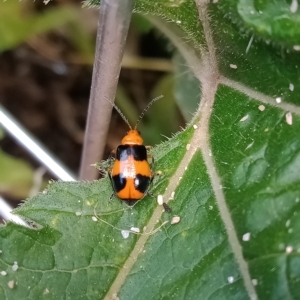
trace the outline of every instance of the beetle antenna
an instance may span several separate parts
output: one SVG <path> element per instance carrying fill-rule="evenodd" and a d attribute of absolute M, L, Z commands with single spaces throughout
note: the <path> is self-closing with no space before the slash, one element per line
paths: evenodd
<path fill-rule="evenodd" d="M 107 99 L 112 105 L 116 110 L 127 125 L 129 126 L 130 130 L 132 130 L 132 128 L 128 120 L 124 115 L 119 108 L 115 103 L 111 101 L 107 98 Z"/>
<path fill-rule="evenodd" d="M 142 112 L 138 119 L 134 128 L 136 130 L 139 123 L 144 116 L 147 111 L 151 106 L 154 102 L 164 97 L 162 96 L 164 95 L 161 95 L 157 97 L 152 100 L 151 101 Z"/>

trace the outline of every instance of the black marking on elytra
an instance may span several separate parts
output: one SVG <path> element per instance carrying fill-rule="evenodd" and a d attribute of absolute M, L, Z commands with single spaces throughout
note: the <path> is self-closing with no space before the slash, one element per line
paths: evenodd
<path fill-rule="evenodd" d="M 137 174 L 135 179 L 134 180 L 134 185 L 136 189 L 142 193 L 144 193 L 148 190 L 151 180 L 151 178 L 147 176 L 144 176 L 140 174 Z"/>
<path fill-rule="evenodd" d="M 124 161 L 128 159 L 128 148 L 130 148 L 130 146 L 126 145 L 121 145 L 117 147 L 116 154 L 116 159 L 121 160 L 119 161 Z"/>
<path fill-rule="evenodd" d="M 125 188 L 126 184 L 126 178 L 125 178 L 120 174 L 112 176 L 111 180 L 113 187 L 114 191 L 117 193 L 123 189 Z"/>
<path fill-rule="evenodd" d="M 135 160 L 140 161 L 147 160 L 147 151 L 145 146 L 143 145 L 135 145 L 133 146 L 132 147 L 132 154 Z"/>
<path fill-rule="evenodd" d="M 147 151 L 145 146 L 143 145 L 119 145 L 116 152 L 116 159 L 120 160 L 121 161 L 126 161 L 128 158 L 128 156 L 132 155 L 136 161 L 140 161 L 147 160 Z"/>

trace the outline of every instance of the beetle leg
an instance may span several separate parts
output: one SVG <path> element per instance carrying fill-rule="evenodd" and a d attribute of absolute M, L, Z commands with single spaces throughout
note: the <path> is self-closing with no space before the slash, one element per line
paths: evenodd
<path fill-rule="evenodd" d="M 113 196 L 114 198 L 115 193 L 113 192 L 110 197 L 109 200 L 110 201 L 112 201 Z"/>
<path fill-rule="evenodd" d="M 154 174 L 152 173 L 153 176 L 152 176 L 150 180 L 149 186 L 149 188 L 152 183 L 154 178 Z"/>
<path fill-rule="evenodd" d="M 116 155 L 116 149 L 113 149 L 110 154 L 108 159 L 111 161 L 115 159 Z"/>
<path fill-rule="evenodd" d="M 154 198 L 154 195 L 149 191 L 150 189 L 150 187 L 153 181 L 154 177 L 154 173 L 152 172 L 151 171 L 151 176 L 148 189 L 147 188 L 146 194 L 149 195 L 149 196 Z"/>
<path fill-rule="evenodd" d="M 104 176 L 108 173 L 106 172 L 110 173 L 112 170 L 112 166 L 113 162 L 115 159 L 116 150 L 113 150 L 107 160 L 103 160 L 99 162 L 92 165 L 93 166 L 97 168 L 100 172 L 102 176 Z"/>
<path fill-rule="evenodd" d="M 111 174 L 112 168 L 108 168 L 108 173 L 110 181 L 112 182 L 112 179 Z M 115 192 L 113 191 L 109 199 L 110 202 L 115 194 Z"/>
<path fill-rule="evenodd" d="M 147 159 L 151 159 L 151 165 L 153 168 L 154 164 L 154 159 L 153 155 L 149 154 L 147 154 Z M 147 145 L 149 146 L 145 146 L 146 150 L 148 151 L 154 147 Z"/>
<path fill-rule="evenodd" d="M 148 154 L 147 155 L 147 159 L 151 159 L 151 164 L 153 167 L 154 163 L 154 157 L 152 155 Z"/>
<path fill-rule="evenodd" d="M 108 158 L 109 164 L 112 165 L 112 163 L 115 159 L 116 153 L 116 149 L 115 149 L 113 150 L 112 150 Z M 110 171 L 111 171 L 112 168 L 110 167 L 108 168 L 106 169 Z"/>

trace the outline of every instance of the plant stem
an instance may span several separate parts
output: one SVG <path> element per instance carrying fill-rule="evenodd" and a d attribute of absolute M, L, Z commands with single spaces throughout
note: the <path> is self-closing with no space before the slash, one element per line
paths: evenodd
<path fill-rule="evenodd" d="M 106 138 L 110 122 L 111 114 L 113 106 L 110 102 L 114 101 L 126 39 L 130 22 L 134 0 L 102 0 L 101 2 L 98 25 L 95 58 L 90 98 L 83 151 L 79 178 L 82 180 L 95 180 L 98 176 L 98 171 L 90 165 L 98 161 L 102 158 L 106 142 Z"/>

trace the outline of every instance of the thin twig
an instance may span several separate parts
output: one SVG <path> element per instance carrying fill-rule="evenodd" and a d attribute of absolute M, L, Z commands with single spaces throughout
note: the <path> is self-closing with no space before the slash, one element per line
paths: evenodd
<path fill-rule="evenodd" d="M 82 157 L 81 161 L 80 176 L 80 180 L 92 180 L 97 178 L 98 172 L 95 168 L 90 165 L 102 159 L 113 106 L 111 105 L 110 101 L 114 101 L 121 65 L 122 58 L 132 12 L 134 0 L 102 0 L 101 3 L 99 16 L 96 49 L 91 91 L 85 137 Z"/>

